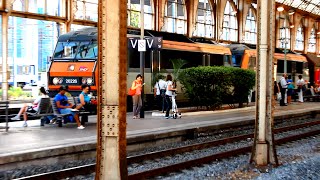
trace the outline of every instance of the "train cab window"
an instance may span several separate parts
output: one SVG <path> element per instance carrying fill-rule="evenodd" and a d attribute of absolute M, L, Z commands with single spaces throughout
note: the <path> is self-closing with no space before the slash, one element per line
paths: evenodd
<path fill-rule="evenodd" d="M 77 59 L 96 59 L 98 55 L 97 46 L 97 42 L 95 41 L 93 42 L 81 42 L 79 48 L 79 50 L 76 56 Z"/>
<path fill-rule="evenodd" d="M 230 67 L 231 67 L 233 63 L 232 64 L 232 60 L 231 56 L 227 55 L 224 55 L 223 59 L 224 57 L 224 62 L 223 66 Z"/>
<path fill-rule="evenodd" d="M 73 58 L 75 57 L 78 45 L 78 43 L 76 42 L 58 42 L 54 53 L 54 58 Z"/>
<path fill-rule="evenodd" d="M 232 55 L 232 62 L 235 68 L 236 67 L 240 67 L 241 65 L 241 63 L 242 55 Z"/>

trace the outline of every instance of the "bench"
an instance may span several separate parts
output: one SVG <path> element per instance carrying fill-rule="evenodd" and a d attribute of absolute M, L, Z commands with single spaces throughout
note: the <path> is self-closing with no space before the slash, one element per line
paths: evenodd
<path fill-rule="evenodd" d="M 313 89 L 311 88 L 309 89 L 308 89 L 304 92 L 303 93 L 303 97 L 304 101 L 320 101 L 320 95 L 316 94 L 315 93 Z M 295 103 L 299 97 L 298 96 L 299 89 L 294 89 L 294 94 L 293 92 L 292 98 L 294 101 Z"/>
<path fill-rule="evenodd" d="M 50 102 L 50 98 L 41 98 L 41 101 L 40 99 L 38 110 L 35 112 L 26 112 L 28 116 L 39 117 L 41 117 L 41 126 L 44 126 L 44 121 L 43 117 L 49 116 L 53 115 L 52 107 Z"/>
<path fill-rule="evenodd" d="M 0 129 L 5 129 L 7 133 L 9 128 L 8 123 L 8 113 L 9 101 L 0 101 L 0 109 L 6 110 L 5 111 L 5 115 L 6 123 L 5 127 L 0 127 Z"/>
<path fill-rule="evenodd" d="M 58 110 L 56 103 L 55 104 L 54 99 L 52 99 L 51 102 L 54 116 L 56 116 L 56 119 L 59 127 L 62 127 L 62 123 L 65 117 L 66 117 L 72 114 L 61 114 Z M 79 110 L 78 114 L 81 125 L 85 125 L 85 122 L 88 122 L 88 115 L 92 113 L 91 112 L 82 110 Z M 76 102 L 79 102 L 79 97 L 68 97 L 68 101 L 75 105 L 75 107 L 78 103 Z"/>
<path fill-rule="evenodd" d="M 52 107 L 53 113 L 53 114 L 56 118 L 56 122 L 58 123 L 58 127 L 62 127 L 62 125 L 64 118 L 71 115 L 72 114 L 61 114 L 58 110 L 56 103 L 54 100 L 55 99 L 50 99 Z"/>
<path fill-rule="evenodd" d="M 312 99 L 315 103 L 315 101 L 319 102 L 320 100 L 320 96 L 319 95 L 315 93 L 313 88 L 308 89 L 310 90 L 305 91 L 306 95 L 304 95 L 304 99 L 307 99 L 309 101 Z"/>

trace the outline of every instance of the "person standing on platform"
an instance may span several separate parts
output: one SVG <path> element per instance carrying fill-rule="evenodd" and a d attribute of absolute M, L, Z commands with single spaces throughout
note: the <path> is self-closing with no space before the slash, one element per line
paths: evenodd
<path fill-rule="evenodd" d="M 160 74 L 157 79 L 158 79 L 158 80 L 155 85 L 154 88 L 154 95 L 156 99 L 158 107 L 158 110 L 164 112 L 165 108 L 165 103 L 166 105 L 165 101 L 166 85 L 166 81 L 163 80 L 164 76 Z"/>
<path fill-rule="evenodd" d="M 27 127 L 27 112 L 29 112 L 33 113 L 37 111 L 38 111 L 40 100 L 41 102 L 41 98 L 46 98 L 50 97 L 48 96 L 46 91 L 44 87 L 41 87 L 39 90 L 41 95 L 37 97 L 35 101 L 32 104 L 32 106 L 29 106 L 26 104 L 21 108 L 19 112 L 15 117 L 11 118 L 11 120 L 20 120 L 20 117 L 23 113 L 24 122 L 23 127 Z"/>
<path fill-rule="evenodd" d="M 303 101 L 303 92 L 305 84 L 305 82 L 302 77 L 302 75 L 297 76 L 299 77 L 298 82 L 297 80 L 298 92 L 298 98 L 299 96 L 298 100 L 301 104 Z"/>
<path fill-rule="evenodd" d="M 279 96 L 277 94 L 281 92 L 280 89 L 279 85 L 278 85 L 277 81 L 274 81 L 274 99 L 277 100 L 278 100 L 277 96 Z"/>
<path fill-rule="evenodd" d="M 136 90 L 135 94 L 132 96 L 133 104 L 133 119 L 139 119 L 140 117 L 140 112 L 142 105 L 142 97 L 141 99 L 142 85 L 143 87 L 142 80 L 143 78 L 141 74 L 138 74 L 136 77 L 136 78 L 132 83 L 131 89 L 134 90 Z"/>
<path fill-rule="evenodd" d="M 287 80 L 286 82 L 287 75 L 288 74 L 284 73 L 280 80 L 280 84 L 281 88 L 280 86 L 281 95 L 280 106 L 287 106 L 285 103 L 286 94 L 287 88 Z"/>
<path fill-rule="evenodd" d="M 169 114 L 170 110 L 172 107 L 172 98 L 171 100 L 173 93 L 172 91 L 174 91 L 177 89 L 174 89 L 174 86 L 172 81 L 172 77 L 171 75 L 167 75 L 166 80 L 167 82 L 166 87 L 167 85 L 166 92 L 166 105 L 167 105 L 165 118 L 168 119 L 169 119 Z"/>
<path fill-rule="evenodd" d="M 287 90 L 288 88 L 287 93 L 287 103 L 290 104 L 291 102 L 291 96 L 293 95 L 294 91 L 294 86 L 293 82 L 291 78 L 291 75 L 289 75 L 287 81 Z"/>

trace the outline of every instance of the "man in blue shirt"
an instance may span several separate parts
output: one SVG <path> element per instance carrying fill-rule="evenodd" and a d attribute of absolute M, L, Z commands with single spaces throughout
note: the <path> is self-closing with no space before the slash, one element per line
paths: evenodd
<path fill-rule="evenodd" d="M 54 100 L 57 106 L 58 110 L 61 114 L 69 114 L 73 116 L 76 121 L 77 125 L 78 125 L 78 129 L 83 129 L 86 128 L 82 126 L 79 120 L 78 110 L 74 109 L 72 109 L 73 105 L 73 104 L 69 102 L 67 96 L 65 94 L 67 90 L 68 89 L 64 86 L 61 86 L 59 89 L 59 93 L 55 96 Z"/>

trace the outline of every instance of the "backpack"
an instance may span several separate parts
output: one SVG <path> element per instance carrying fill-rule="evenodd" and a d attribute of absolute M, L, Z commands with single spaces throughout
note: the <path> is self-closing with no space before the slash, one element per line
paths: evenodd
<path fill-rule="evenodd" d="M 158 89 L 159 87 L 161 97 L 163 97 L 163 99 L 166 95 L 165 92 L 166 94 L 166 89 L 160 89 L 159 82 L 158 83 Z"/>
<path fill-rule="evenodd" d="M 281 83 L 281 79 L 278 83 L 278 84 L 280 91 L 283 89 Z"/>

